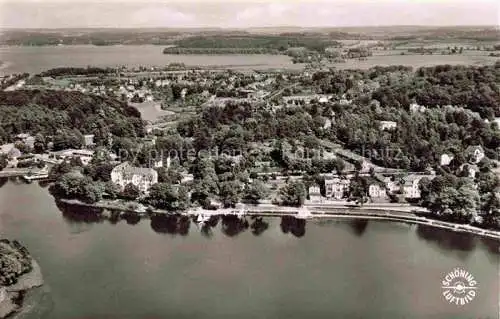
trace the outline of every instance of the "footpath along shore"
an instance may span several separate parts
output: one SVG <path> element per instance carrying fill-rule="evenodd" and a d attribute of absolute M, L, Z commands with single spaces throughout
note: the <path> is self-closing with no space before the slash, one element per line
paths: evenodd
<path fill-rule="evenodd" d="M 323 204 L 309 203 L 301 207 L 291 207 L 279 206 L 271 204 L 244 204 L 240 205 L 236 208 L 229 208 L 213 210 L 198 208 L 190 209 L 184 212 L 180 212 L 177 214 L 192 216 L 203 215 L 207 216 L 216 215 L 265 216 L 279 217 L 284 216 L 289 216 L 306 219 L 329 218 L 347 218 L 372 219 L 419 224 L 459 232 L 471 233 L 476 235 L 500 240 L 500 231 L 489 230 L 473 226 L 442 221 L 425 217 L 418 216 L 417 213 L 427 212 L 423 207 L 397 204 L 382 204 L 368 205 L 361 207 L 351 207 L 342 202 L 337 203 L 327 203 Z M 78 200 L 58 199 L 61 203 L 95 208 L 126 212 L 135 212 L 146 218 L 152 213 L 161 214 L 174 214 L 169 211 L 158 209 L 149 210 L 149 213 L 135 211 L 122 202 L 114 201 L 103 201 L 93 204 L 84 203 Z"/>

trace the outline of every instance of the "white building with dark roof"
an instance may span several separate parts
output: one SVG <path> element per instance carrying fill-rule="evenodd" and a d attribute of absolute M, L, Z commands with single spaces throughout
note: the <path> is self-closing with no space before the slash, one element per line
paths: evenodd
<path fill-rule="evenodd" d="M 123 190 L 127 184 L 132 184 L 136 186 L 143 193 L 147 194 L 149 190 L 152 185 L 158 183 L 158 173 L 154 169 L 150 168 L 134 167 L 130 163 L 126 162 L 117 166 L 112 170 L 111 174 L 111 178 L 112 182 L 119 186 Z"/>

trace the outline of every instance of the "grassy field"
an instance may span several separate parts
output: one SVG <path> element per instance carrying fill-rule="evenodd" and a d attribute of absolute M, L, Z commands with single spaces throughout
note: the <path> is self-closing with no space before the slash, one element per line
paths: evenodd
<path fill-rule="evenodd" d="M 401 50 L 391 50 L 389 51 L 377 51 L 373 56 L 369 57 L 365 60 L 348 60 L 344 63 L 336 63 L 327 65 L 330 67 L 335 67 L 341 69 L 367 69 L 376 66 L 401 65 L 411 66 L 415 68 L 426 66 L 431 66 L 443 64 L 460 65 L 486 65 L 493 64 L 500 59 L 495 57 L 488 57 L 487 52 L 477 51 L 468 51 L 461 55 L 407 55 L 401 55 Z"/>
<path fill-rule="evenodd" d="M 175 113 L 167 110 L 162 110 L 159 102 L 144 102 L 142 103 L 128 103 L 131 105 L 137 108 L 141 114 L 142 119 L 147 121 L 154 122 L 155 122 L 165 116 L 171 115 Z"/>

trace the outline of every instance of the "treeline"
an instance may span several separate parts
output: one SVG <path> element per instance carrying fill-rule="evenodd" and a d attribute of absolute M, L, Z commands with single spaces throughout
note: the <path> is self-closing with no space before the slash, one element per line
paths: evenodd
<path fill-rule="evenodd" d="M 7 45 L 37 46 L 56 45 L 116 45 L 120 44 L 125 45 L 135 45 L 148 44 L 167 45 L 172 43 L 173 39 L 181 34 L 181 32 L 162 30 L 155 31 L 135 30 L 114 30 L 110 31 L 80 30 L 76 31 L 68 30 L 58 30 L 50 32 L 41 31 L 13 30 L 6 30 L 0 36 L 0 45 Z"/>
<path fill-rule="evenodd" d="M 39 75 L 43 77 L 50 76 L 50 77 L 63 76 L 86 75 L 84 76 L 98 75 L 115 73 L 117 70 L 113 68 L 109 68 L 89 67 L 84 68 L 76 67 L 64 67 L 54 68 L 40 73 Z"/>
<path fill-rule="evenodd" d="M 16 284 L 18 282 L 18 278 L 32 270 L 32 259 L 26 248 L 17 241 L 10 241 L 6 239 L 0 239 L 0 285 L 5 286 Z"/>
<path fill-rule="evenodd" d="M 399 35 L 389 38 L 389 40 L 399 41 L 404 40 L 455 40 L 453 41 L 462 40 L 489 41 L 497 41 L 500 36 L 500 31 L 496 27 L 482 29 L 478 30 L 465 27 L 442 27 L 440 28 L 416 30 L 407 35 Z"/>
<path fill-rule="evenodd" d="M 209 55 L 232 54 L 271 54 L 276 55 L 281 53 L 278 49 L 260 48 L 190 48 L 174 47 L 164 48 L 163 53 L 166 54 L 204 54 Z"/>
<path fill-rule="evenodd" d="M 113 98 L 92 95 L 74 91 L 34 90 L 17 90 L 9 92 L 0 92 L 0 143 L 12 142 L 15 136 L 22 133 L 29 133 L 34 136 L 38 134 L 42 137 L 52 137 L 55 145 L 57 141 L 61 147 L 69 146 L 74 147 L 82 146 L 83 140 L 82 134 L 94 134 L 96 144 L 107 143 L 109 136 L 128 137 L 144 136 L 144 124 L 137 109 Z"/>
<path fill-rule="evenodd" d="M 178 40 L 174 43 L 181 48 L 194 48 L 225 49 L 229 48 L 246 49 L 260 49 L 277 50 L 281 52 L 293 47 L 304 47 L 308 49 L 321 52 L 330 46 L 339 46 L 338 42 L 332 40 L 327 37 L 317 34 L 315 36 L 309 35 L 298 34 L 278 35 L 242 35 L 234 36 L 230 35 L 196 36 L 186 38 Z"/>

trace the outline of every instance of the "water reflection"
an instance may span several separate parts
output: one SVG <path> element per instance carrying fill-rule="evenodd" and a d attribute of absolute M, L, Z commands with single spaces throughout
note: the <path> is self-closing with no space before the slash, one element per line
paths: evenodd
<path fill-rule="evenodd" d="M 0 177 L 0 188 L 4 186 L 8 181 L 8 177 Z"/>
<path fill-rule="evenodd" d="M 261 234 L 269 228 L 269 223 L 264 220 L 263 217 L 253 216 L 251 218 L 253 221 L 250 227 L 252 230 L 252 234 L 256 236 L 260 236 Z"/>
<path fill-rule="evenodd" d="M 188 236 L 189 232 L 191 221 L 189 217 L 178 214 L 167 215 L 163 214 L 153 214 L 151 217 L 151 227 L 155 232 L 159 233 L 175 235 Z"/>
<path fill-rule="evenodd" d="M 444 250 L 456 250 L 466 252 L 470 252 L 474 250 L 476 246 L 476 238 L 473 234 L 469 233 L 463 233 L 455 232 L 451 231 L 439 230 L 434 227 L 426 225 L 418 225 L 416 233 L 419 237 L 423 239 L 434 243 Z"/>
<path fill-rule="evenodd" d="M 280 225 L 282 232 L 286 234 L 290 233 L 297 237 L 303 237 L 305 234 L 305 230 L 306 220 L 302 219 L 298 219 L 294 217 L 290 216 L 285 216 L 281 218 L 281 221 Z"/>
<path fill-rule="evenodd" d="M 243 232 L 249 228 L 249 224 L 246 218 L 241 218 L 235 215 L 228 215 L 226 216 L 222 216 L 222 220 L 221 229 L 222 233 L 229 237 L 233 237 Z"/>
<path fill-rule="evenodd" d="M 368 224 L 368 220 L 366 219 L 355 219 L 350 221 L 349 220 L 349 225 L 352 229 L 355 235 L 360 237 L 363 235 L 367 228 Z"/>
<path fill-rule="evenodd" d="M 229 237 L 234 237 L 246 231 L 250 231 L 255 236 L 260 236 L 270 227 L 264 216 L 245 216 L 241 217 L 236 215 L 215 215 L 202 222 L 197 221 L 197 216 L 191 217 L 179 214 L 152 214 L 149 216 L 142 217 L 136 213 L 130 212 L 124 212 L 116 210 L 105 210 L 61 202 L 56 200 L 56 205 L 62 213 L 64 219 L 70 223 L 87 223 L 87 224 L 107 222 L 111 224 L 116 224 L 123 220 L 130 225 L 135 225 L 139 223 L 142 218 L 149 218 L 151 228 L 155 233 L 185 236 L 189 235 L 190 228 L 192 223 L 198 226 L 199 230 L 203 237 L 211 238 L 214 234 L 215 229 L 220 225 L 220 232 Z M 305 233 L 306 220 L 302 219 L 298 219 L 292 216 L 282 216 L 280 225 L 282 232 L 286 234 L 291 234 L 297 237 L 303 237 Z"/>
<path fill-rule="evenodd" d="M 39 182 L 38 180 L 38 185 L 42 188 L 47 188 L 51 183 L 51 181 L 47 180 L 40 180 Z"/>
<path fill-rule="evenodd" d="M 101 209 L 96 208 L 77 205 L 73 205 L 69 204 L 56 200 L 56 205 L 62 213 L 64 219 L 70 223 L 99 223 L 104 221 L 105 219 Z"/>
<path fill-rule="evenodd" d="M 500 257 L 500 241 L 495 239 L 482 237 L 480 240 L 482 244 L 486 247 L 489 252 Z"/>
<path fill-rule="evenodd" d="M 28 184 L 25 180 L 18 176 L 12 176 L 8 178 L 9 182 L 16 185 L 23 185 Z"/>
<path fill-rule="evenodd" d="M 126 212 L 122 214 L 123 219 L 125 219 L 128 225 L 135 225 L 139 223 L 141 219 L 141 218 L 138 214 L 134 213 Z"/>

